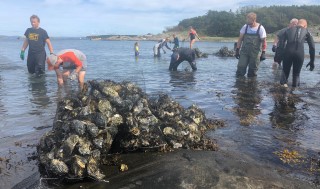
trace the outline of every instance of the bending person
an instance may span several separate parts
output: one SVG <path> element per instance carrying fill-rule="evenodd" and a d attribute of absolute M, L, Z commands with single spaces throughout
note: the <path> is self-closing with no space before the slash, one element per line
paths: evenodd
<path fill-rule="evenodd" d="M 171 50 L 171 49 L 168 45 L 169 39 L 168 37 L 165 39 L 160 40 L 157 44 L 155 44 L 153 48 L 154 52 L 154 57 L 159 57 L 161 56 L 160 49 L 162 49 L 164 54 L 166 53 L 166 52 L 163 47 L 165 46 L 167 49 Z"/>
<path fill-rule="evenodd" d="M 304 58 L 304 44 L 306 40 L 309 47 L 310 61 L 307 65 L 307 67 L 310 66 L 310 71 L 313 71 L 314 67 L 315 51 L 315 45 L 312 36 L 307 29 L 307 21 L 304 19 L 300 19 L 297 26 L 291 28 L 285 31 L 283 39 L 279 41 L 280 45 L 280 48 L 284 48 L 283 71 L 281 77 L 280 84 L 284 86 L 284 87 L 288 87 L 287 82 L 290 73 L 291 67 L 293 67 L 292 80 L 292 87 L 296 87 L 300 85 L 300 72 L 303 64 Z"/>
<path fill-rule="evenodd" d="M 185 48 L 177 48 L 179 49 L 175 50 L 171 56 L 171 60 L 169 68 L 170 71 L 177 71 L 177 68 L 181 62 L 186 61 L 188 61 L 190 65 L 193 70 L 193 71 L 197 70 L 195 59 L 196 57 L 195 51 L 193 49 Z"/>
<path fill-rule="evenodd" d="M 56 54 L 51 55 L 47 58 L 48 70 L 55 70 L 57 78 L 58 86 L 62 86 L 66 80 L 68 78 L 72 80 L 78 79 L 80 89 L 82 89 L 84 84 L 84 79 L 86 71 L 87 64 L 86 57 L 81 51 L 74 49 L 66 49 L 61 51 Z M 59 69 L 61 66 L 62 70 Z"/>

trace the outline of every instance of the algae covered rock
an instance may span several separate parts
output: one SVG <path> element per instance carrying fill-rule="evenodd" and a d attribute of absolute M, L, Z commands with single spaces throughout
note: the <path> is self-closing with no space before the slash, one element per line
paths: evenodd
<path fill-rule="evenodd" d="M 221 47 L 219 51 L 215 53 L 216 56 L 223 57 L 234 57 L 235 55 L 235 54 L 234 50 L 229 50 L 228 47 L 224 47 L 226 46 L 222 47 Z"/>
<path fill-rule="evenodd" d="M 39 157 L 40 169 L 41 174 L 50 177 L 81 179 L 87 177 L 100 180 L 105 177 L 100 169 L 101 163 L 108 164 L 105 158 L 108 154 L 139 151 L 164 151 L 179 148 L 198 149 L 215 150 L 217 147 L 216 142 L 205 138 L 204 134 L 206 130 L 222 126 L 223 122 L 215 120 L 207 119 L 204 113 L 201 109 L 194 105 L 186 109 L 167 95 L 163 94 L 158 95 L 151 98 L 138 87 L 132 83 L 128 82 L 119 83 L 112 81 L 104 81 L 92 80 L 87 83 L 88 90 L 74 96 L 68 96 L 61 100 L 58 104 L 52 130 L 44 135 L 41 139 L 37 149 Z"/>

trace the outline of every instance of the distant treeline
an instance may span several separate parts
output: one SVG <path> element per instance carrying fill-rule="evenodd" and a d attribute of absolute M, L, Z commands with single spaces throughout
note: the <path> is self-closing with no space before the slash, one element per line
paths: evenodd
<path fill-rule="evenodd" d="M 305 5 L 303 6 L 273 6 L 267 7 L 249 6 L 241 8 L 235 12 L 229 11 L 214 11 L 210 10 L 205 15 L 187 19 L 180 21 L 178 25 L 173 27 L 166 28 L 167 32 L 179 32 L 188 30 L 189 26 L 193 26 L 199 34 L 214 37 L 234 37 L 239 35 L 239 31 L 241 27 L 245 24 L 246 20 L 246 14 L 250 12 L 255 12 L 257 15 L 257 21 L 263 25 L 268 33 L 273 33 L 287 26 L 289 22 L 292 18 L 296 18 L 300 19 L 303 18 L 308 21 L 308 26 L 320 25 L 320 5 Z"/>

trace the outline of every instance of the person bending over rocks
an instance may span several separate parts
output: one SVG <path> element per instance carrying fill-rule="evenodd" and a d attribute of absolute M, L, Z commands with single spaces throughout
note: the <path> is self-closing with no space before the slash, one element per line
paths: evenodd
<path fill-rule="evenodd" d="M 66 78 L 68 78 L 72 80 L 78 79 L 79 85 L 81 90 L 83 88 L 84 82 L 85 72 L 86 74 L 87 63 L 85 54 L 78 50 L 74 49 L 66 49 L 61 51 L 56 54 L 52 54 L 47 58 L 48 70 L 55 70 L 59 86 L 62 86 L 66 80 Z"/>
<path fill-rule="evenodd" d="M 172 55 L 171 56 L 171 60 L 169 68 L 170 71 L 177 71 L 177 68 L 181 62 L 186 61 L 188 61 L 193 71 L 196 71 L 197 69 L 195 60 L 196 56 L 196 54 L 194 49 L 186 48 L 179 48 L 175 50 L 174 50 Z"/>

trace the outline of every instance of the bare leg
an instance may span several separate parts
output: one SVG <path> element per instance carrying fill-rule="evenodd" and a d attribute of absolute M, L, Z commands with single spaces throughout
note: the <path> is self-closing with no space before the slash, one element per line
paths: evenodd
<path fill-rule="evenodd" d="M 195 43 L 195 39 L 194 39 L 190 41 L 190 48 L 191 50 L 194 43 Z"/>
<path fill-rule="evenodd" d="M 78 79 L 80 90 L 84 89 L 83 88 L 85 75 L 87 73 L 84 71 L 80 71 L 78 75 Z"/>

